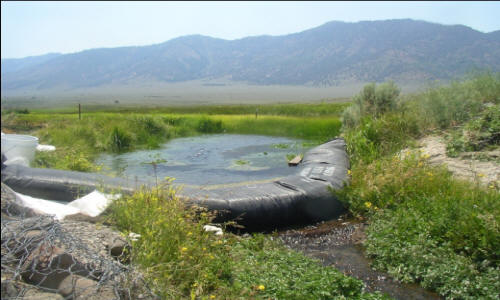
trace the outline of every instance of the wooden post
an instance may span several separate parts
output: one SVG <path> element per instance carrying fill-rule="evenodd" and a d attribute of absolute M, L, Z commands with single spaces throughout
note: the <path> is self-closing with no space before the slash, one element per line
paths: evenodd
<path fill-rule="evenodd" d="M 79 120 L 81 120 L 81 105 L 79 102 L 78 106 Z"/>
<path fill-rule="evenodd" d="M 256 120 L 258 116 L 258 108 L 256 108 L 255 115 Z"/>

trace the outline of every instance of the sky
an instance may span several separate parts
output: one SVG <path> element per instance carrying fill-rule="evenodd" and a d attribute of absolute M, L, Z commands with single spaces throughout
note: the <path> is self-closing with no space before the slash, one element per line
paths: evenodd
<path fill-rule="evenodd" d="M 92 2 L 59 2 L 1 1 L 1 58 L 19 58 L 54 53 L 72 53 L 95 48 L 148 45 L 161 43 L 176 37 L 193 34 L 198 34 L 230 40 L 259 35 L 282 35 L 298 32 L 319 26 L 330 21 L 356 22 L 360 21 L 410 18 L 448 25 L 462 24 L 485 33 L 500 29 L 500 2 L 479 1 L 409 2 L 390 1 L 386 2 L 315 2 L 311 1 L 305 2 L 268 1 L 260 2 L 176 2 L 172 1 L 160 2 L 106 1 Z"/>

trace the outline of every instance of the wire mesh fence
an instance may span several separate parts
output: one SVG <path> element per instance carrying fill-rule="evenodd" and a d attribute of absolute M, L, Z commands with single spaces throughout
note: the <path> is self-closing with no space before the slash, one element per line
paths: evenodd
<path fill-rule="evenodd" d="M 159 299 L 150 289 L 142 274 L 128 263 L 127 255 L 129 248 L 127 241 L 118 234 L 105 226 L 79 221 L 58 221 L 51 216 L 39 214 L 31 209 L 21 205 L 10 188 L 2 183 L 1 208 L 1 285 L 2 299 Z"/>

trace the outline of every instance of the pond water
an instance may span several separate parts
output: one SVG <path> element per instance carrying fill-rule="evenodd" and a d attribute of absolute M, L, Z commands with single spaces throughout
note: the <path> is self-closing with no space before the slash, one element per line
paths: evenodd
<path fill-rule="evenodd" d="M 143 180 L 159 180 L 169 177 L 175 178 L 175 183 L 194 185 L 207 185 L 224 184 L 271 179 L 286 176 L 294 173 L 295 169 L 287 165 L 287 155 L 304 153 L 311 145 L 301 140 L 279 137 L 251 135 L 218 134 L 174 139 L 154 150 L 144 150 L 119 154 L 103 154 L 98 158 L 97 163 L 102 164 L 105 170 L 111 170 L 115 175 L 127 178 L 137 178 Z M 156 162 L 156 171 L 152 162 Z"/>

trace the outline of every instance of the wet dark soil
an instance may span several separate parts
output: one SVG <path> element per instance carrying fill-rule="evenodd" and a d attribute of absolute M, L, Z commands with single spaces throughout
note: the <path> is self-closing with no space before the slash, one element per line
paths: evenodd
<path fill-rule="evenodd" d="M 442 299 L 440 296 L 433 292 L 428 291 L 415 284 L 408 284 L 402 283 L 390 277 L 388 274 L 374 270 L 370 268 L 370 260 L 364 256 L 362 243 L 365 238 L 364 230 L 367 225 L 355 219 L 343 216 L 336 220 L 326 222 L 322 222 L 311 226 L 292 228 L 286 229 L 278 232 L 279 238 L 290 248 L 303 252 L 305 255 L 319 259 L 324 266 L 333 266 L 345 274 L 362 280 L 366 286 L 366 290 L 371 292 L 379 291 L 396 299 Z"/>

